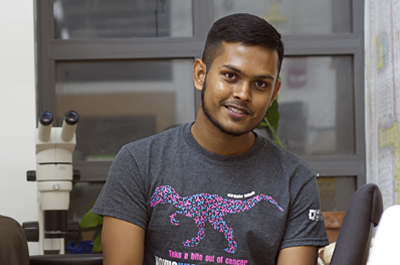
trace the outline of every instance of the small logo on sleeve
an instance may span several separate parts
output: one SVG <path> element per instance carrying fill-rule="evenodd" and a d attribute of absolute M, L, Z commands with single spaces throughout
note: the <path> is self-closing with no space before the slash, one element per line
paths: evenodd
<path fill-rule="evenodd" d="M 308 218 L 312 221 L 324 221 L 323 216 L 320 209 L 310 209 L 309 211 Z"/>

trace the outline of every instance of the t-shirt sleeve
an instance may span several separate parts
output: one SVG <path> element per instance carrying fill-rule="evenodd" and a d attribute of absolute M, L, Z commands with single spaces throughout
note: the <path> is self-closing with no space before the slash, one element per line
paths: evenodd
<path fill-rule="evenodd" d="M 329 244 L 326 234 L 325 226 L 322 214 L 320 208 L 319 196 L 316 177 L 312 177 L 296 192 L 292 193 L 293 197 L 291 203 L 287 219 L 287 224 L 284 236 L 282 241 L 281 248 L 284 248 L 298 246 L 316 246 L 321 247 Z"/>
<path fill-rule="evenodd" d="M 102 189 L 92 210 L 96 214 L 104 216 L 104 215 L 113 217 L 130 222 L 146 229 L 148 220 L 147 213 L 148 209 L 145 192 L 145 182 L 141 175 L 135 160 L 125 146 L 119 152 L 113 162 L 111 167 L 105 184 Z"/>

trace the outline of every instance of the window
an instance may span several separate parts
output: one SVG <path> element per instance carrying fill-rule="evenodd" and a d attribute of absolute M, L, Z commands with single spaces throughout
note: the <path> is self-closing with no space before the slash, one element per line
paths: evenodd
<path fill-rule="evenodd" d="M 74 153 L 73 161 L 77 162 L 98 161 L 111 161 L 123 145 L 136 140 L 159 133 L 172 126 L 193 121 L 195 115 L 194 102 L 194 91 L 192 87 L 192 59 L 162 59 L 140 60 L 75 61 L 69 62 L 64 61 L 56 63 L 56 80 L 55 84 L 56 102 L 56 114 L 58 125 L 60 127 L 64 113 L 70 109 L 76 110 L 80 117 L 76 133 L 78 141 Z"/>
<path fill-rule="evenodd" d="M 213 1 L 214 13 L 214 20 L 218 19 L 227 15 L 241 12 L 254 14 L 265 19 L 273 25 L 282 35 L 309 35 L 339 33 L 348 33 L 352 31 L 351 12 L 351 1 L 347 0 L 323 0 L 325 1 L 313 0 L 292 1 L 284 0 L 254 0 L 250 1 L 232 0 L 226 1 Z"/>
<path fill-rule="evenodd" d="M 239 12 L 253 13 L 270 21 L 282 34 L 285 45 L 285 58 L 281 70 L 282 85 L 279 100 L 281 118 L 278 132 L 287 148 L 301 157 L 313 167 L 322 179 L 330 179 L 355 181 L 356 187 L 365 184 L 364 90 L 363 12 L 365 3 L 360 0 L 310 0 L 300 1 L 276 0 L 253 0 L 249 1 L 231 0 L 212 1 L 196 0 L 143 0 L 137 1 L 115 0 L 48 0 L 36 2 L 37 78 L 37 115 L 46 109 L 56 114 L 55 124 L 59 126 L 64 111 L 75 109 L 81 116 L 77 131 L 77 146 L 74 155 L 74 168 L 81 171 L 80 191 L 90 187 L 89 183 L 96 183 L 98 191 L 105 180 L 112 160 L 122 144 L 163 131 L 170 126 L 193 121 L 200 104 L 200 93 L 194 90 L 191 78 L 191 65 L 194 60 L 201 57 L 207 33 L 214 21 L 228 14 Z M 335 209 L 344 208 L 336 204 Z"/>
<path fill-rule="evenodd" d="M 133 1 L 127 0 L 87 0 L 83 1 L 65 0 L 55 0 L 53 9 L 55 28 L 55 39 L 90 39 L 113 38 L 154 37 L 189 37 L 193 36 L 192 11 L 192 2 L 185 0 L 137 0 Z"/>
<path fill-rule="evenodd" d="M 325 156 L 352 155 L 356 152 L 354 148 L 355 138 L 354 123 L 355 119 L 353 105 L 354 100 L 353 95 L 354 78 L 352 56 L 294 56 L 285 58 L 280 75 L 283 83 L 279 97 L 279 111 L 281 116 L 278 130 L 278 134 L 283 141 L 287 149 L 301 156 Z"/>

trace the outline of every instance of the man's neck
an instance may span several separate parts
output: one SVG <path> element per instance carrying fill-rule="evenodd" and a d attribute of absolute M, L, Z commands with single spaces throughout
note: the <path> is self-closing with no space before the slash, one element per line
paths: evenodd
<path fill-rule="evenodd" d="M 191 132 L 196 141 L 204 148 L 209 151 L 213 153 L 225 156 L 229 156 L 238 155 L 247 151 L 251 149 L 255 142 L 256 137 L 253 132 L 249 132 L 244 134 L 240 136 L 235 136 L 229 135 L 223 132 L 213 124 L 211 122 L 204 114 L 201 109 L 200 109 L 195 122 L 191 128 Z"/>

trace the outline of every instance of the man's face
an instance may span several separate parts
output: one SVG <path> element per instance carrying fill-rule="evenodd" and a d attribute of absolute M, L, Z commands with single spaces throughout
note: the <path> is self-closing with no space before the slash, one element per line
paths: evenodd
<path fill-rule="evenodd" d="M 202 108 L 205 115 L 211 122 L 215 126 L 223 132 L 235 136 L 240 136 L 254 129 L 264 117 L 267 110 L 280 87 L 280 83 L 277 79 L 278 71 L 278 55 L 276 51 L 272 51 L 258 46 L 246 46 L 239 43 L 227 43 L 223 42 L 221 54 L 215 58 L 207 74 L 202 90 Z"/>

